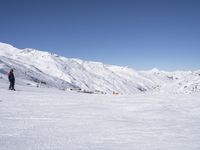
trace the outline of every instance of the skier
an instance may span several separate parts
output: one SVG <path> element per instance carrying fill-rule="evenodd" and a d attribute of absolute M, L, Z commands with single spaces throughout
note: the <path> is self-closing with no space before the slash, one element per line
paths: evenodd
<path fill-rule="evenodd" d="M 15 92 L 14 84 L 15 86 L 15 79 L 13 71 L 13 70 L 12 68 L 8 74 L 8 78 L 10 83 L 9 90 L 14 90 Z"/>

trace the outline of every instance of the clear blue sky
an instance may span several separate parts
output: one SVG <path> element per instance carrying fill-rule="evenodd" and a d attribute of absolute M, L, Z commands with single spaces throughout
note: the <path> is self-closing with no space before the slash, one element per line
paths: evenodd
<path fill-rule="evenodd" d="M 26 47 L 49 51 L 63 56 L 95 61 L 100 61 L 104 63 L 131 67 L 139 70 L 150 69 L 156 67 L 162 70 L 174 70 L 178 69 L 185 70 L 191 70 L 200 69 L 200 0 L 0 0 L 0 42 L 8 43 L 20 48 L 26 48 Z"/>

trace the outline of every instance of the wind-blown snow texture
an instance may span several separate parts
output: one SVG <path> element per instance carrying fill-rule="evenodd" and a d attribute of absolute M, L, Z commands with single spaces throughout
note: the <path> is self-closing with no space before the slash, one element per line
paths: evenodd
<path fill-rule="evenodd" d="M 104 64 L 99 62 L 95 62 L 85 61 L 78 59 L 72 59 L 66 58 L 53 54 L 32 49 L 18 49 L 8 44 L 0 43 L 0 75 L 3 79 L 7 80 L 6 74 L 11 68 L 15 68 L 15 74 L 17 78 L 17 84 L 23 84 L 36 85 L 37 82 L 43 83 L 43 85 L 52 87 L 56 87 L 60 89 L 67 89 L 80 90 L 90 92 L 102 93 L 106 93 L 110 94 L 114 91 L 121 94 L 132 94 L 144 92 L 150 92 L 154 91 L 176 93 L 191 93 L 200 91 L 200 71 L 191 72 L 191 71 L 184 72 L 182 71 L 170 72 L 160 71 L 156 69 L 148 71 L 137 71 L 127 67 L 122 67 Z"/>
<path fill-rule="evenodd" d="M 0 80 L 0 149 L 3 150 L 200 150 L 200 93 L 192 94 L 155 94 L 143 95 L 143 94 L 124 96 L 118 96 L 95 94 L 86 94 L 74 92 L 63 91 L 51 88 L 39 88 L 28 86 L 18 86 L 18 91 L 10 91 L 6 89 L 7 84 Z"/>

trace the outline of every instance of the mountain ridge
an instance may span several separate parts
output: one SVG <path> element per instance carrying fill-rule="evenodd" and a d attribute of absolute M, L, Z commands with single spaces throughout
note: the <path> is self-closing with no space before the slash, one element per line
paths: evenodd
<path fill-rule="evenodd" d="M 137 71 L 132 68 L 112 65 L 104 64 L 101 62 L 89 61 L 85 61 L 80 59 L 74 58 L 68 58 L 51 53 L 30 48 L 20 49 L 16 48 L 11 45 L 3 43 L 0 43 L 0 76 L 2 76 L 2 79 L 7 80 L 6 75 L 10 68 L 15 68 L 15 73 L 17 78 L 18 84 L 26 84 L 36 86 L 38 82 L 43 83 L 43 86 L 48 87 L 54 87 L 65 90 L 68 89 L 81 91 L 93 93 L 106 93 L 110 94 L 114 92 L 121 94 L 131 94 L 149 92 L 160 92 L 187 93 L 200 92 L 200 71 L 177 71 L 173 72 L 161 71 L 155 68 L 151 70 L 145 71 Z"/>

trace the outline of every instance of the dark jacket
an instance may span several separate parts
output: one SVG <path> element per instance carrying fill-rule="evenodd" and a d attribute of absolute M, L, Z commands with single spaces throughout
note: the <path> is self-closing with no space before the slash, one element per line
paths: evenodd
<path fill-rule="evenodd" d="M 15 79 L 13 71 L 10 71 L 8 75 L 8 78 L 10 82 L 15 82 Z"/>

